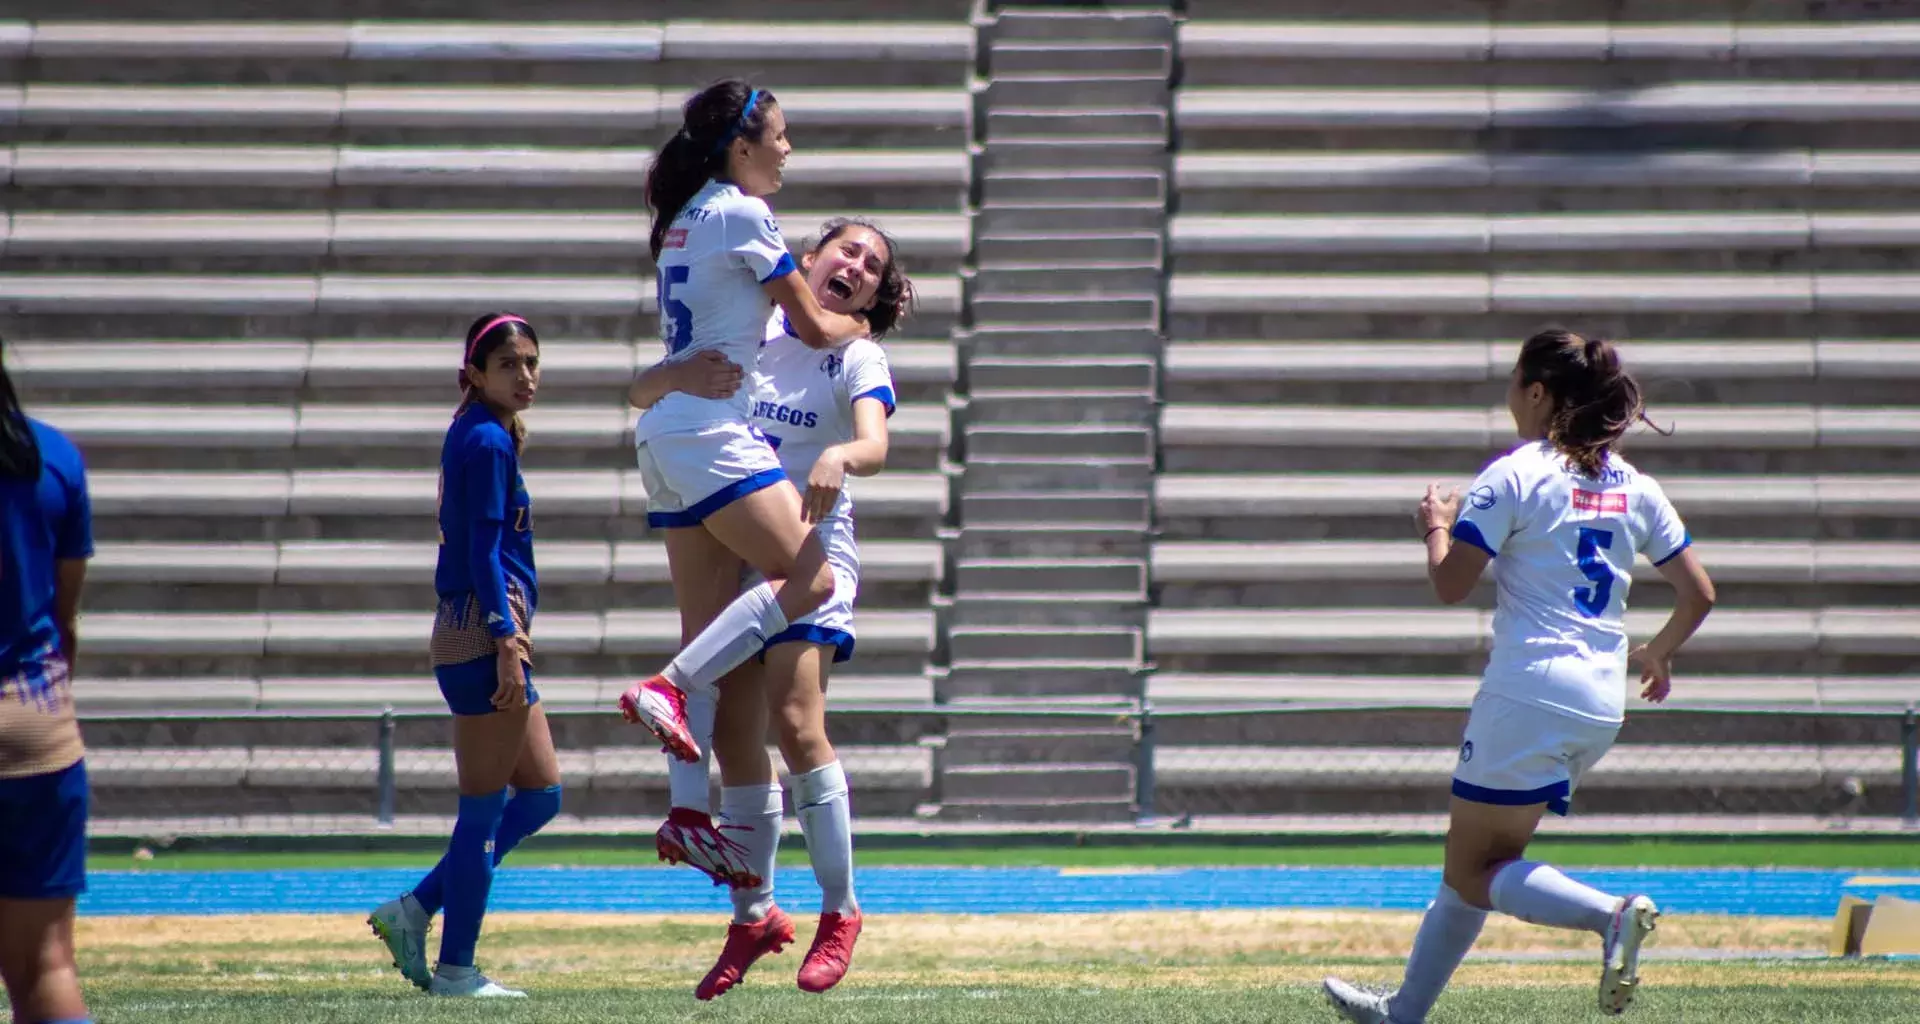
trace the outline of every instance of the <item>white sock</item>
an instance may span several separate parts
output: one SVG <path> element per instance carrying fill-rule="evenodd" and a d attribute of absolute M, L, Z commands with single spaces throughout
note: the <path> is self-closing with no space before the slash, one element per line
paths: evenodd
<path fill-rule="evenodd" d="M 734 889 L 731 893 L 736 923 L 756 922 L 765 918 L 774 905 L 774 882 L 775 864 L 782 823 L 783 800 L 781 787 L 776 783 L 722 788 L 721 827 L 724 835 L 746 847 L 748 866 L 762 878 L 762 885 L 749 889 Z"/>
<path fill-rule="evenodd" d="M 1478 937 L 1488 912 L 1468 904 L 1449 886 L 1443 884 L 1420 924 L 1400 988 L 1388 1001 L 1389 1017 L 1396 1024 L 1419 1024 L 1425 1020 L 1434 1003 Z"/>
<path fill-rule="evenodd" d="M 769 583 L 762 582 L 738 596 L 714 621 L 680 651 L 662 673 L 666 679 L 687 692 L 715 692 L 719 680 L 762 649 L 768 639 L 787 629 L 789 624 Z"/>
<path fill-rule="evenodd" d="M 691 690 L 686 693 L 685 708 L 688 726 L 703 753 L 697 762 L 686 762 L 673 757 L 667 757 L 671 807 L 689 809 L 711 814 L 710 772 L 711 750 L 717 707 L 716 695 L 710 691 Z"/>
<path fill-rule="evenodd" d="M 1619 898 L 1574 881 L 1553 867 L 1539 862 L 1515 860 L 1496 872 L 1489 888 L 1491 903 L 1501 912 L 1532 924 L 1594 932 L 1603 936 L 1619 903 Z"/>
<path fill-rule="evenodd" d="M 835 761 L 812 771 L 793 776 L 794 800 L 816 880 L 822 891 L 822 913 L 853 914 L 858 910 L 853 897 L 852 837 L 849 793 L 845 774 L 840 762 Z"/>

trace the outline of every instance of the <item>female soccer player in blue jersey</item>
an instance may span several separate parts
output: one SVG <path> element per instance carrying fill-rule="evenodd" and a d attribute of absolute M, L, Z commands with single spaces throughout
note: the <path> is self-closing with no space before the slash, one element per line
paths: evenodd
<path fill-rule="evenodd" d="M 748 395 L 719 400 L 675 392 L 649 408 L 636 423 L 636 459 L 648 493 L 650 526 L 663 530 L 686 645 L 661 674 L 628 688 L 619 701 L 623 716 L 648 727 L 676 758 L 695 761 L 702 754 L 686 723 L 685 693 L 715 691 L 719 679 L 833 594 L 834 578 L 824 547 L 801 517 L 801 500 L 765 437 L 753 426 Z M 714 350 L 748 371 L 755 367 L 769 304 L 778 304 L 806 345 L 825 348 L 868 333 L 862 318 L 827 311 L 806 285 L 762 196 L 777 191 L 788 152 L 784 116 L 772 94 L 737 80 L 722 80 L 686 102 L 682 127 L 661 149 L 646 179 L 646 198 L 654 216 L 649 244 L 658 266 L 658 302 L 662 336 L 670 361 Z M 760 572 L 765 581 L 717 606 L 707 604 L 716 566 L 736 558 Z"/>
<path fill-rule="evenodd" d="M 83 462 L 78 449 L 57 430 L 25 415 L 4 365 L 0 361 L 0 968 L 16 1024 L 83 1024 L 90 1018 L 78 984 L 73 934 L 76 897 L 85 889 L 85 836 L 89 798 L 82 740 L 75 717 L 69 679 L 78 653 L 77 619 L 87 560 L 92 554 L 90 505 Z"/>
<path fill-rule="evenodd" d="M 1658 910 L 1647 896 L 1601 893 L 1523 855 L 1545 811 L 1565 815 L 1581 775 L 1605 755 L 1622 724 L 1629 666 L 1638 667 L 1644 699 L 1660 703 L 1670 693 L 1672 657 L 1705 620 L 1715 600 L 1712 583 L 1692 550 L 1685 526 L 1657 483 L 1613 451 L 1627 430 L 1644 417 L 1640 390 L 1608 342 L 1550 329 L 1525 342 L 1510 380 L 1507 403 L 1524 444 L 1487 466 L 1462 502 L 1430 488 L 1418 511 L 1432 586 L 1443 603 L 1464 601 L 1490 562 L 1498 585 L 1492 653 L 1468 721 L 1454 777 L 1443 884 L 1420 926 L 1402 983 L 1392 995 L 1371 993 L 1329 977 L 1324 989 L 1345 1019 L 1363 1024 L 1420 1024 L 1477 937 L 1489 909 L 1540 925 L 1591 931 L 1602 939 L 1603 965 L 1598 998 L 1603 1013 L 1620 1014 L 1634 998 L 1640 947 L 1655 925 Z M 1676 604 L 1663 629 L 1648 643 L 1630 650 L 1622 622 L 1635 554 L 1645 554 L 1676 591 Z"/>
<path fill-rule="evenodd" d="M 778 311 L 770 318 L 754 379 L 753 421 L 773 445 L 788 476 L 807 482 L 803 511 L 824 541 L 837 582 L 829 602 L 767 641 L 761 670 L 741 669 L 720 694 L 716 734 L 714 702 L 690 693 L 687 713 L 700 743 L 712 736 L 723 779 L 721 833 L 711 826 L 707 763 L 669 762 L 672 811 L 655 839 L 662 859 L 689 863 L 734 888 L 735 919 L 718 962 L 695 991 L 704 1000 L 729 990 L 757 959 L 793 940 L 792 920 L 773 903 L 773 872 L 781 824 L 782 794 L 764 745 L 770 711 L 794 788 L 794 800 L 823 899 L 820 925 L 797 978 L 802 989 L 816 993 L 831 988 L 846 974 L 862 921 L 853 893 L 851 820 L 846 777 L 826 733 L 825 696 L 829 665 L 852 658 L 859 560 L 845 476 L 870 476 L 884 469 L 889 445 L 887 419 L 895 409 L 895 389 L 885 353 L 877 341 L 911 310 L 912 290 L 892 240 L 871 223 L 842 219 L 828 222 L 802 262 L 809 284 L 820 303 L 832 311 L 861 314 L 873 333 L 821 352 L 794 336 L 788 318 Z M 640 377 L 629 397 L 644 408 L 669 390 L 705 386 L 701 363 L 661 364 Z"/>
<path fill-rule="evenodd" d="M 456 823 L 445 856 L 411 892 L 376 909 L 368 920 L 406 978 L 436 996 L 523 997 L 483 976 L 474 966 L 474 953 L 496 863 L 559 812 L 561 792 L 558 764 L 546 718 L 533 684 L 531 627 L 538 601 L 530 500 L 518 467 L 526 432 L 518 416 L 533 404 L 540 377 L 538 338 L 524 318 L 502 312 L 481 317 L 469 327 L 460 379 L 464 395 L 442 447 L 439 511 L 440 546 L 434 586 L 440 598 L 431 633 L 431 656 L 438 683 L 454 719 L 454 746 L 460 793 Z M 424 940 L 433 912 L 444 905 L 445 921 L 437 968 L 428 975 Z"/>

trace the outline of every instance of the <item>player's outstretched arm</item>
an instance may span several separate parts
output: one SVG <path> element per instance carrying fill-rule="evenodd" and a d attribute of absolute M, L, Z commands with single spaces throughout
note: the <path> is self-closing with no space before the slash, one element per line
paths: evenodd
<path fill-rule="evenodd" d="M 88 563 L 85 558 L 60 558 L 56 563 L 54 615 L 62 650 L 71 672 L 77 664 L 79 643 L 78 626 L 79 611 Z"/>
<path fill-rule="evenodd" d="M 684 359 L 657 363 L 641 372 L 629 386 L 628 401 L 634 408 L 647 409 L 671 392 L 678 391 L 709 399 L 723 399 L 731 397 L 740 387 L 743 377 L 742 367 L 728 360 L 719 351 L 705 350 Z"/>
<path fill-rule="evenodd" d="M 1630 652 L 1628 661 L 1640 670 L 1644 699 L 1658 703 L 1665 699 L 1671 689 L 1671 660 L 1680 647 L 1697 631 L 1716 603 L 1715 587 L 1693 549 L 1689 547 L 1658 566 L 1658 572 L 1675 588 L 1676 600 L 1674 610 L 1660 632 L 1648 643 Z"/>
<path fill-rule="evenodd" d="M 1457 488 L 1442 496 L 1435 485 L 1429 485 L 1416 514 L 1416 521 L 1422 530 L 1427 553 L 1427 573 L 1437 598 L 1444 604 L 1452 605 L 1466 600 L 1490 561 L 1490 555 L 1473 544 L 1454 544 L 1451 532 L 1459 511 L 1460 497 Z"/>
<path fill-rule="evenodd" d="M 831 348 L 870 333 L 867 321 L 862 317 L 831 312 L 822 307 L 799 271 L 795 270 L 762 283 L 765 291 L 785 312 L 796 335 L 808 346 L 817 349 Z"/>
<path fill-rule="evenodd" d="M 803 520 L 818 523 L 833 511 L 847 475 L 863 477 L 876 475 L 884 469 L 889 451 L 888 404 L 877 398 L 866 397 L 853 402 L 855 424 L 853 440 L 829 447 L 822 452 L 809 476 L 803 502 Z"/>

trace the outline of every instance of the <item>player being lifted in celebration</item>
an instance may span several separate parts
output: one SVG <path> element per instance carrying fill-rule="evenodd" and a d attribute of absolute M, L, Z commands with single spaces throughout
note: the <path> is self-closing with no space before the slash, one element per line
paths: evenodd
<path fill-rule="evenodd" d="M 1432 486 L 1418 508 L 1432 586 L 1442 603 L 1464 601 L 1491 561 L 1498 590 L 1491 657 L 1471 709 L 1453 782 L 1443 884 L 1420 925 L 1400 988 L 1383 996 L 1329 977 L 1324 990 L 1343 1017 L 1359 1024 L 1420 1024 L 1476 939 L 1490 908 L 1534 924 L 1594 932 L 1602 941 L 1603 962 L 1598 997 L 1602 1012 L 1620 1014 L 1634 998 L 1640 946 L 1656 925 L 1657 909 L 1649 897 L 1600 892 L 1523 855 L 1545 810 L 1564 815 L 1578 779 L 1608 751 L 1622 723 L 1629 665 L 1639 670 L 1642 697 L 1660 703 L 1669 693 L 1672 658 L 1710 612 L 1715 594 L 1679 517 L 1658 485 L 1613 452 L 1625 432 L 1645 417 L 1640 391 L 1609 342 L 1552 329 L 1526 340 L 1510 380 L 1507 403 L 1524 444 L 1490 464 L 1474 482 L 1463 507 L 1457 494 L 1440 497 Z M 1630 651 L 1622 619 L 1635 554 L 1645 554 L 1676 591 L 1676 607 L 1654 639 Z"/>
<path fill-rule="evenodd" d="M 829 310 L 865 316 L 873 334 L 822 352 L 797 339 L 787 316 L 777 310 L 768 323 L 753 388 L 753 425 L 765 434 L 790 478 L 807 482 L 802 512 L 822 539 L 837 582 L 829 602 L 767 640 L 762 667 L 743 666 L 721 691 L 718 706 L 706 695 L 689 693 L 686 712 L 700 742 L 712 736 L 723 780 L 720 833 L 711 826 L 707 761 L 669 763 L 672 810 L 656 839 L 661 858 L 690 864 L 733 887 L 734 920 L 719 960 L 695 991 L 703 1001 L 725 992 L 762 956 L 777 951 L 794 938 L 793 922 L 773 901 L 773 875 L 781 825 L 782 793 L 764 745 L 770 711 L 823 901 L 819 928 L 797 978 L 801 989 L 815 993 L 831 988 L 846 974 L 862 921 L 852 890 L 852 841 L 847 779 L 826 734 L 825 695 L 830 664 L 850 660 L 855 644 L 853 608 L 860 578 L 851 499 L 843 489 L 846 475 L 869 476 L 884 469 L 889 443 L 887 419 L 895 409 L 895 391 L 885 352 L 877 341 L 909 313 L 913 294 L 891 238 L 865 221 L 838 219 L 824 224 L 818 241 L 801 261 L 814 296 Z M 629 398 L 643 409 L 669 389 L 700 390 L 710 385 L 707 369 L 720 361 L 712 359 L 658 365 L 637 380 Z M 715 570 L 738 579 L 740 564 L 732 560 Z"/>
<path fill-rule="evenodd" d="M 70 679 L 77 652 L 79 606 L 89 557 L 93 554 L 89 492 L 81 453 L 61 432 L 24 414 L 4 365 L 0 361 L 0 968 L 15 1022 L 25 1024 L 87 1024 L 89 1016 L 78 982 L 73 935 L 76 899 L 85 889 L 86 830 L 90 798 L 82 737 L 76 721 Z"/>
<path fill-rule="evenodd" d="M 721 678 L 831 596 L 835 581 L 823 545 L 801 516 L 801 500 L 769 443 L 752 424 L 750 396 L 743 391 L 723 400 L 682 392 L 666 395 L 640 416 L 635 430 L 637 464 L 648 493 L 649 526 L 663 531 L 686 646 L 659 675 L 632 686 L 618 700 L 623 717 L 646 726 L 677 759 L 697 760 L 702 753 L 686 723 L 686 692 L 714 693 Z M 771 93 L 728 78 L 703 90 L 685 104 L 682 126 L 660 151 L 648 173 L 645 194 L 654 216 L 649 247 L 657 262 L 659 317 L 669 361 L 713 350 L 749 372 L 756 364 L 770 299 L 787 315 L 797 337 L 813 348 L 829 347 L 869 333 L 864 319 L 824 310 L 800 273 L 765 202 L 760 198 L 779 189 L 789 146 L 783 114 Z M 737 580 L 721 580 L 715 569 L 738 558 L 762 574 L 764 580 L 740 594 Z"/>
<path fill-rule="evenodd" d="M 408 893 L 377 908 L 368 920 L 405 978 L 436 996 L 524 997 L 486 978 L 475 967 L 474 954 L 496 864 L 556 815 L 561 803 L 560 771 L 547 721 L 532 679 L 532 623 L 538 602 L 530 502 L 518 465 L 526 433 L 519 416 L 533 404 L 539 381 L 539 342 L 531 326 L 517 315 L 502 313 L 480 317 L 469 327 L 460 376 L 463 398 L 443 443 L 438 518 L 440 542 L 434 586 L 440 598 L 431 633 L 431 658 L 440 688 L 454 719 L 454 749 L 460 796 L 454 830 L 442 860 Z M 428 972 L 424 942 L 433 914 L 444 905 L 445 923 L 437 969 Z"/>

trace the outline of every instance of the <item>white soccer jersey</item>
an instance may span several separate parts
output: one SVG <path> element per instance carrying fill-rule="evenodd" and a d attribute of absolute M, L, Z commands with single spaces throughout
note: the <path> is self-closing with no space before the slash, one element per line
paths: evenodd
<path fill-rule="evenodd" d="M 853 403 L 859 398 L 877 398 L 891 416 L 896 404 L 893 381 L 884 348 L 869 338 L 861 337 L 831 349 L 812 349 L 788 330 L 786 316 L 776 311 L 766 324 L 766 335 L 753 379 L 752 423 L 772 444 L 789 479 L 804 493 L 807 477 L 821 453 L 829 446 L 850 441 L 854 435 Z M 851 516 L 852 502 L 844 488 L 833 515 Z"/>
<path fill-rule="evenodd" d="M 1585 477 L 1546 441 L 1525 444 L 1487 466 L 1466 496 L 1452 536 L 1494 554 L 1494 575 L 1498 589 L 1492 652 L 1481 689 L 1592 721 L 1617 723 L 1623 720 L 1626 686 L 1624 611 L 1635 554 L 1644 553 L 1658 565 L 1676 556 L 1691 543 L 1684 525 L 1657 483 L 1615 455 L 1598 479 Z"/>
<path fill-rule="evenodd" d="M 685 205 L 668 230 L 658 262 L 657 295 L 662 338 L 669 359 L 683 358 L 699 351 L 715 350 L 749 371 L 753 368 L 770 302 L 761 285 L 796 269 L 776 221 L 764 201 L 745 195 L 734 184 L 711 181 Z M 729 400 L 709 400 L 677 392 L 668 395 L 641 416 L 636 429 L 637 440 L 729 421 L 745 422 L 750 412 L 750 397 L 744 389 Z"/>

